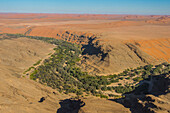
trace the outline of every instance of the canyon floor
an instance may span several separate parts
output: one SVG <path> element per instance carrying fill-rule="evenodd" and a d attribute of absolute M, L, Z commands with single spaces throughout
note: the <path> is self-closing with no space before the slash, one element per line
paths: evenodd
<path fill-rule="evenodd" d="M 0 34 L 6 33 L 13 34 L 22 34 L 26 36 L 37 36 L 50 37 L 74 43 L 81 44 L 82 51 L 81 60 L 78 64 L 83 71 L 87 71 L 92 75 L 106 76 L 112 74 L 117 74 L 124 71 L 126 69 L 131 69 L 150 64 L 154 65 L 166 62 L 170 63 L 170 16 L 156 15 L 98 15 L 58 14 L 20 14 L 0 13 Z M 39 60 L 42 59 L 46 59 L 50 53 L 53 53 L 54 45 L 37 40 L 25 38 L 4 39 L 0 36 L 0 93 L 0 112 L 5 113 L 37 113 L 37 111 L 43 113 L 69 113 L 67 112 L 74 113 L 78 112 L 83 113 L 124 113 L 132 112 L 137 113 L 134 104 L 137 103 L 140 113 L 145 112 L 169 112 L 169 89 L 166 89 L 168 92 L 157 95 L 144 95 L 141 97 L 129 97 L 124 100 L 114 101 L 91 96 L 80 99 L 86 104 L 81 106 L 82 102 L 79 100 L 70 99 L 76 95 L 72 94 L 67 94 L 59 93 L 58 91 L 22 76 L 25 71 Z M 159 83 L 167 83 L 162 86 L 169 87 L 169 79 L 161 79 Z M 128 101 L 134 98 L 134 103 Z M 153 108 L 157 109 L 155 111 L 149 110 Z M 160 85 L 156 84 L 155 89 Z M 73 106 L 74 110 L 69 106 Z M 150 101 L 146 99 L 151 98 Z M 74 102 L 76 106 L 72 105 Z M 156 90 L 152 92 L 158 92 Z M 169 74 L 165 76 L 169 76 Z M 145 111 L 141 110 L 145 109 Z"/>
<path fill-rule="evenodd" d="M 61 93 L 58 92 L 58 91 L 29 79 L 24 77 L 22 77 L 24 71 L 26 70 L 35 63 L 39 60 L 47 57 L 49 53 L 53 52 L 54 45 L 32 39 L 23 38 L 19 38 L 17 39 L 10 39 L 0 40 L 0 78 L 1 76 L 0 83 L 0 112 L 3 113 L 31 113 L 29 112 L 35 113 L 39 112 L 44 113 L 76 113 L 81 108 L 77 108 L 77 111 L 74 111 L 76 107 L 80 104 L 79 101 L 74 101 L 76 106 L 77 103 L 77 105 L 73 110 L 68 109 L 69 104 L 70 100 L 68 100 L 76 95 L 68 95 Z M 109 113 L 113 112 L 112 110 L 114 109 L 114 112 L 120 113 L 130 112 L 129 111 L 128 109 L 123 107 L 121 104 L 104 99 L 101 99 L 96 97 L 90 96 L 92 97 L 83 98 L 83 102 L 84 100 L 86 104 L 85 110 L 81 110 L 82 113 L 85 111 L 91 113 L 92 112 L 96 113 L 100 111 L 100 113 L 104 113 L 106 111 Z M 42 98 L 46 99 L 41 102 Z"/>

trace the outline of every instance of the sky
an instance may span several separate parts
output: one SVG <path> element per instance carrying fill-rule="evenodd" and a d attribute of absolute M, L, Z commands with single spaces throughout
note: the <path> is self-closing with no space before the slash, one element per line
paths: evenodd
<path fill-rule="evenodd" d="M 152 15 L 170 15 L 170 0 L 0 0 L 0 12 L 19 13 L 66 13 L 73 14 L 133 14 Z"/>

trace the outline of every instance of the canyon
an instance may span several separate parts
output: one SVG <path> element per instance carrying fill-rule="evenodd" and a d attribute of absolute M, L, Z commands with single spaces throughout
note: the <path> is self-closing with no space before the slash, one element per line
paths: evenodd
<path fill-rule="evenodd" d="M 27 36 L 37 36 L 50 37 L 63 40 L 74 43 L 80 44 L 82 45 L 83 53 L 81 67 L 86 71 L 97 74 L 104 74 L 117 73 L 122 71 L 128 68 L 133 68 L 144 65 L 149 64 L 157 64 L 163 62 L 170 62 L 170 52 L 169 46 L 170 40 L 170 32 L 169 34 L 170 26 L 170 16 L 148 15 L 93 15 L 63 14 L 4 14 L 6 13 L 0 15 L 0 33 L 14 33 L 23 34 Z"/>
<path fill-rule="evenodd" d="M 37 113 L 37 111 L 43 113 L 78 113 L 106 113 L 139 113 L 150 113 L 169 112 L 169 89 L 170 85 L 169 73 L 170 51 L 170 15 L 118 15 L 86 14 L 48 14 L 0 13 L 0 78 L 0 112 L 5 113 L 17 113 L 21 112 L 26 113 Z M 115 79 L 114 76 L 118 76 L 118 83 L 110 83 L 106 88 L 113 85 L 116 88 L 120 86 L 124 87 L 133 80 L 135 85 L 140 85 L 144 82 L 149 83 L 149 89 L 145 95 L 146 90 L 142 90 L 140 94 L 136 95 L 135 93 L 138 92 L 138 86 L 135 86 L 135 90 L 124 93 L 120 93 L 109 90 L 98 90 L 103 87 L 103 86 L 96 90 L 107 95 L 111 92 L 115 96 L 107 98 L 105 95 L 95 95 L 88 92 L 84 92 L 80 95 L 59 90 L 52 87 L 46 82 L 42 82 L 40 77 L 41 75 L 33 74 L 35 71 L 39 71 L 39 67 L 43 67 L 49 62 L 48 66 L 51 68 L 50 61 L 53 58 L 58 58 L 59 54 L 57 48 L 65 44 L 75 47 L 79 47 L 82 53 L 78 57 L 78 62 L 75 63 L 76 69 L 81 69 L 83 74 L 86 72 L 93 78 L 97 77 L 106 78 L 106 80 Z M 133 74 L 137 72 L 142 72 L 134 76 L 138 79 L 145 74 L 151 77 L 135 82 Z M 55 73 L 55 78 L 59 77 L 59 71 L 55 68 L 46 72 Z M 74 81 L 83 83 L 79 77 L 71 76 Z M 69 63 L 66 61 L 60 61 L 63 62 L 62 68 L 66 67 Z M 159 74 L 154 74 L 154 72 L 157 68 L 161 67 Z M 53 39 L 57 39 L 59 44 L 52 43 Z M 32 74 L 33 78 L 36 75 L 40 78 L 30 80 Z M 76 51 L 68 51 L 73 55 Z M 64 81 L 61 87 L 64 87 L 66 81 Z M 44 36 L 47 41 L 42 40 Z M 66 52 L 65 48 L 60 50 Z M 53 75 L 49 74 L 44 77 L 51 76 Z M 65 78 L 61 76 L 61 81 Z M 75 89 L 79 90 L 75 84 Z M 147 71 L 141 70 L 146 68 Z M 147 68 L 150 66 L 154 66 L 151 68 Z M 61 58 L 66 56 L 62 55 Z M 41 69 L 42 74 L 44 73 Z"/>

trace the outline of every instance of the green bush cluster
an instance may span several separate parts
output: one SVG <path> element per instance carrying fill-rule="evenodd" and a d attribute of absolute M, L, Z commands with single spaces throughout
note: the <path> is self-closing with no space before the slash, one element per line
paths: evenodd
<path fill-rule="evenodd" d="M 143 78 L 141 77 L 136 77 L 132 79 L 135 80 L 133 81 L 139 82 L 143 80 Z"/>
<path fill-rule="evenodd" d="M 101 90 L 101 85 L 107 85 L 111 83 L 111 80 L 105 77 L 101 76 L 92 76 L 90 75 L 86 72 L 81 71 L 81 69 L 80 68 L 76 66 L 76 62 L 78 62 L 82 59 L 79 58 L 80 53 L 81 55 L 81 50 L 79 45 L 74 44 L 64 41 L 55 39 L 39 37 L 29 37 L 27 38 L 42 40 L 56 45 L 58 46 L 54 49 L 55 51 L 55 53 L 51 55 L 52 56 L 48 59 L 44 60 L 43 65 L 40 65 L 30 76 L 31 79 L 36 80 L 43 84 L 45 84 L 55 89 L 57 89 L 62 92 L 62 91 L 66 93 L 77 93 L 78 91 L 81 92 L 89 92 L 93 94 L 93 95 L 98 94 L 97 90 Z M 39 60 L 37 64 L 36 62 L 36 65 L 39 64 Z M 111 75 L 110 78 L 113 78 Z"/>
<path fill-rule="evenodd" d="M 42 60 L 37 61 L 35 64 L 32 65 L 35 66 L 39 65 Z"/>
<path fill-rule="evenodd" d="M 133 91 L 135 88 L 134 86 L 118 86 L 114 87 L 115 92 L 120 93 L 125 93 Z"/>
<path fill-rule="evenodd" d="M 81 45 L 79 45 L 67 42 L 62 40 L 58 40 L 54 38 L 43 37 L 31 36 L 25 36 L 21 34 L 6 34 L 7 38 L 15 38 L 24 37 L 32 39 L 41 40 L 45 42 L 50 43 L 56 45 L 55 52 L 54 54 L 50 54 L 50 58 L 44 60 L 40 66 L 39 66 L 35 69 L 34 67 L 30 67 L 29 69 L 24 72 L 25 73 L 29 71 L 34 68 L 34 70 L 31 74 L 29 78 L 35 80 L 43 84 L 59 90 L 59 92 L 70 93 L 75 93 L 78 95 L 84 94 L 82 93 L 85 92 L 88 94 L 98 95 L 102 98 L 108 98 L 107 96 L 102 94 L 101 91 L 105 91 L 109 90 L 110 91 L 114 90 L 118 93 L 124 93 L 133 91 L 136 87 L 132 85 L 127 85 L 123 86 L 119 83 L 119 86 L 114 87 L 112 86 L 107 86 L 109 85 L 125 78 L 128 80 L 137 75 L 139 76 L 132 79 L 136 82 L 136 83 L 148 78 L 153 75 L 157 75 L 167 73 L 169 73 L 170 69 L 170 64 L 168 63 L 163 63 L 159 65 L 154 66 L 152 65 L 141 66 L 136 68 L 137 69 L 127 69 L 121 73 L 119 74 L 115 74 L 107 76 L 92 76 L 87 73 L 88 72 L 84 72 L 75 64 L 80 61 L 82 60 L 78 57 L 82 54 L 81 47 L 80 49 Z M 138 88 L 139 92 L 147 88 L 147 85 Z M 36 66 L 40 64 L 41 60 L 40 60 L 33 65 Z"/>
<path fill-rule="evenodd" d="M 23 74 L 27 73 L 28 72 L 32 69 L 34 69 L 34 67 L 31 67 L 27 69 Z"/>

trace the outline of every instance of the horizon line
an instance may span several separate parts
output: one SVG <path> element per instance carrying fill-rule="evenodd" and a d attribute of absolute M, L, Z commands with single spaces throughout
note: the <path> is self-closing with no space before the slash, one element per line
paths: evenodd
<path fill-rule="evenodd" d="M 136 15 L 151 16 L 160 16 L 158 15 L 170 16 L 170 14 L 132 14 L 118 13 L 47 13 L 43 12 L 45 13 L 39 12 L 0 12 L 0 14 L 59 14 L 74 15 Z"/>

